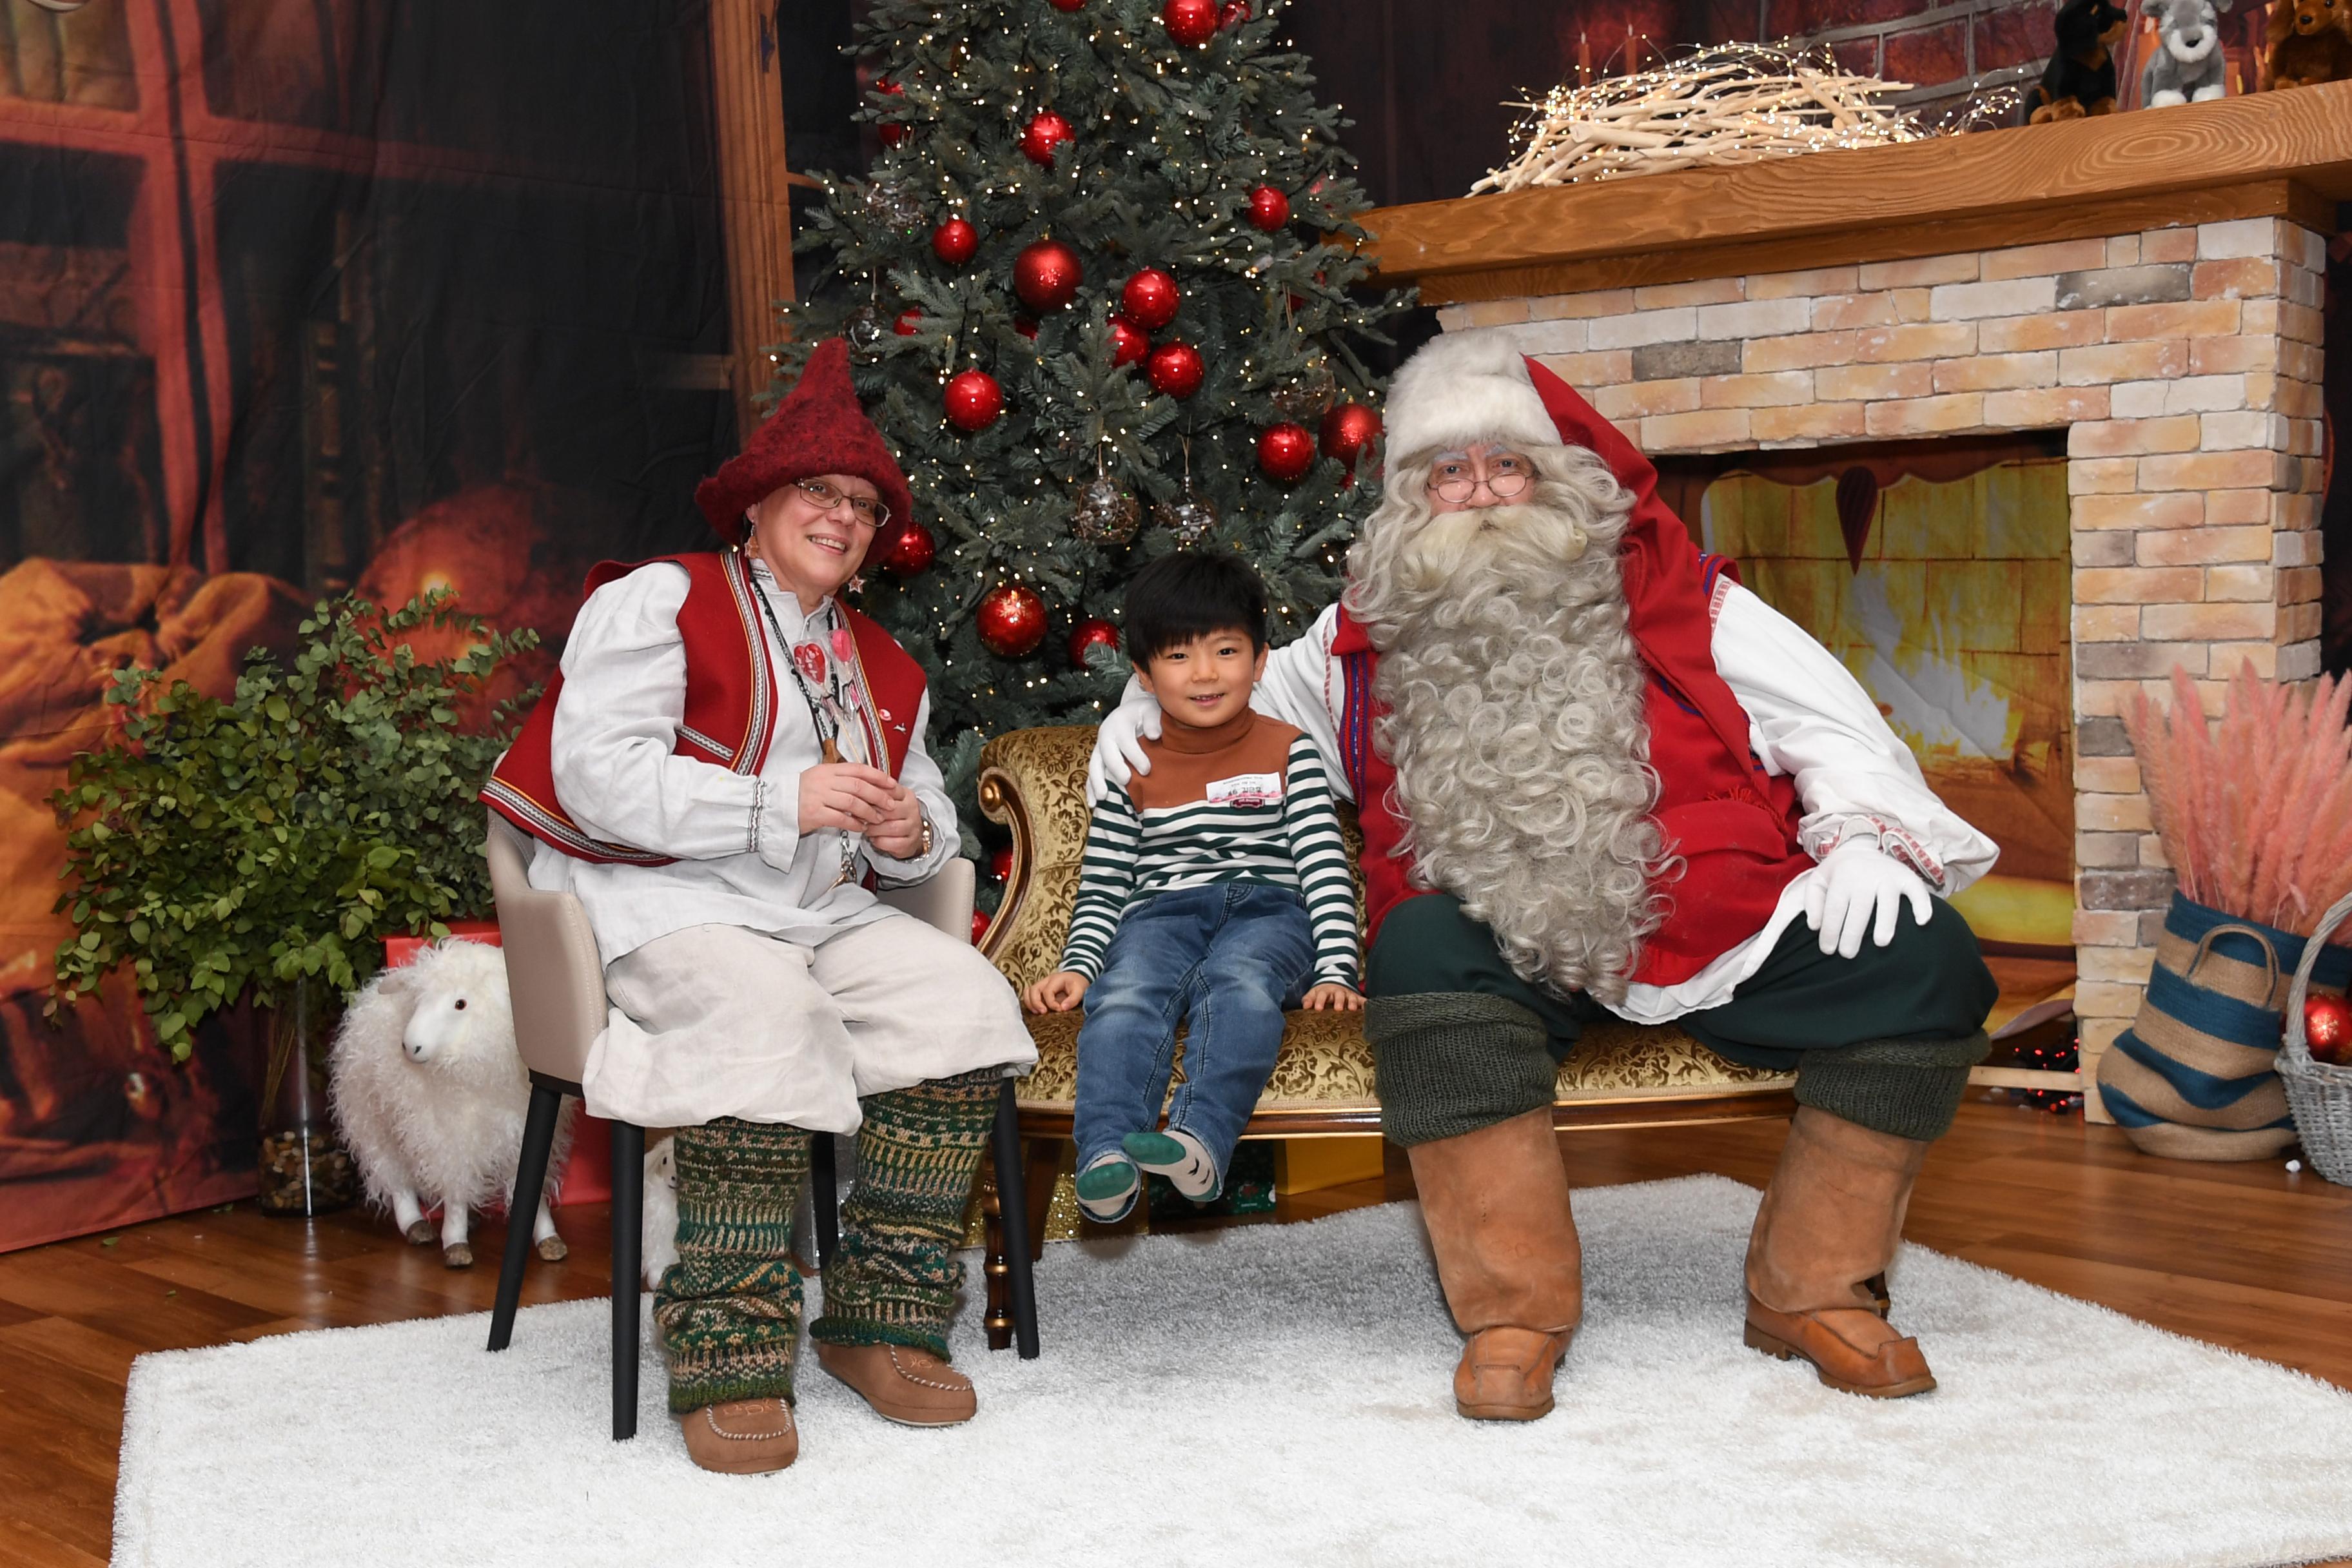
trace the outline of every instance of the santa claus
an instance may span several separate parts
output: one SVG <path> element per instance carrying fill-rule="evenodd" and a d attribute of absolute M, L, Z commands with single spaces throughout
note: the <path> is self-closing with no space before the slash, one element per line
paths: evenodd
<path fill-rule="evenodd" d="M 1992 864 L 1993 845 L 1942 805 L 1854 678 L 1815 640 L 1738 584 L 1727 561 L 1700 552 L 1656 493 L 1650 463 L 1560 380 L 1493 333 L 1433 342 L 1398 373 L 1390 397 L 1384 500 L 1351 552 L 1343 601 L 1270 660 L 1255 705 L 1313 734 L 1360 812 L 1367 902 L 1367 1017 L 1386 1136 L 1408 1151 L 1446 1300 L 1467 1341 L 1454 1383 L 1457 1410 L 1474 1419 L 1534 1419 L 1551 1410 L 1553 1376 L 1581 1316 L 1580 1253 L 1550 1114 L 1557 1066 L 1603 1011 L 1646 1025 L 1673 1021 L 1728 1059 L 1795 1073 L 1798 1112 L 1758 1215 L 1746 1260 L 1748 1345 L 1811 1363 L 1830 1387 L 1882 1398 L 1935 1386 L 1919 1345 L 1890 1324 L 1885 1277 L 1926 1150 L 1951 1123 L 1996 991 L 1969 928 L 1945 900 Z M 1158 706 L 1133 692 L 1101 729 L 1090 786 L 1144 765 L 1135 737 L 1156 732 Z"/>

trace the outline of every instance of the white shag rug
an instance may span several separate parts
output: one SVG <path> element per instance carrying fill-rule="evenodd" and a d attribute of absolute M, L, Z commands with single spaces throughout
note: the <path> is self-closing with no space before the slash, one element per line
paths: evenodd
<path fill-rule="evenodd" d="M 694 1470 L 663 1407 L 664 1375 L 648 1346 L 639 1438 L 609 1441 L 605 1304 L 587 1300 L 525 1310 L 509 1352 L 486 1354 L 483 1315 L 288 1335 L 239 1345 L 141 1357 L 130 1380 L 115 1528 L 116 1563 L 194 1568 L 239 1565 L 888 1565 L 1576 1564 L 1580 1568 L 2270 1565 L 2352 1553 L 2352 1394 L 1915 1247 L 1894 1274 L 1897 1322 L 1921 1336 L 1943 1385 L 1930 1395 L 1881 1405 L 1826 1391 L 1801 1364 L 1775 1363 L 1740 1345 L 1740 1260 L 1757 1193 L 1723 1178 L 1706 1176 L 1578 1193 L 1590 1296 L 1551 1417 L 1531 1425 L 1467 1424 L 1452 1412 L 1449 1378 L 1458 1351 L 1410 1204 L 1357 1211 L 1316 1223 L 1052 1247 L 1039 1269 L 1044 1357 L 987 1352 L 969 1303 L 953 1347 L 982 1391 L 980 1417 L 957 1430 L 888 1426 L 803 1356 L 800 1462 L 773 1478 L 726 1479 Z"/>

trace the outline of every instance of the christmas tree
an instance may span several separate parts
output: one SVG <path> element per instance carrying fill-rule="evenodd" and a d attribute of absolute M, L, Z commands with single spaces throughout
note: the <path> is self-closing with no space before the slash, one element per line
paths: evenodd
<path fill-rule="evenodd" d="M 1357 353 L 1404 298 L 1366 304 L 1349 291 L 1369 273 L 1352 219 L 1366 205 L 1335 133 L 1345 121 L 1314 102 L 1306 61 L 1277 37 L 1283 6 L 1240 0 L 878 0 L 856 47 L 876 74 L 868 100 L 884 150 L 865 177 L 833 174 L 799 247 L 820 257 L 802 302 L 785 306 L 779 384 L 790 384 L 813 343 L 845 334 L 860 393 L 908 471 L 918 515 L 887 524 L 868 554 L 862 604 L 930 671 L 932 746 L 964 799 L 982 738 L 1028 725 L 1093 721 L 1128 673 L 1115 626 L 1127 579 L 1150 560 L 1181 544 L 1241 552 L 1267 583 L 1277 645 L 1298 634 L 1338 593 L 1343 551 L 1373 503 L 1379 381 Z"/>

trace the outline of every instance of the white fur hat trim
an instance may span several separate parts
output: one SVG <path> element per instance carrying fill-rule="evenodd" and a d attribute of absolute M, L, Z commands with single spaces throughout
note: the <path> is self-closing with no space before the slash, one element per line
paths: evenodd
<path fill-rule="evenodd" d="M 1386 450 L 1398 460 L 1427 450 L 1457 447 L 1475 438 L 1490 437 L 1515 444 L 1556 445 L 1561 439 L 1529 378 L 1523 357 L 1507 332 L 1488 329 L 1445 334 L 1422 347 L 1392 377 L 1385 410 Z"/>

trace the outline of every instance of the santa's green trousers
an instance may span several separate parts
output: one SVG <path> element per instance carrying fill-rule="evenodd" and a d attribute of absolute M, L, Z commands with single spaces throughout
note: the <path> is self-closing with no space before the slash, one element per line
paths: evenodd
<path fill-rule="evenodd" d="M 1801 918 L 1783 931 L 1767 962 L 1722 1005 L 1679 1017 L 1675 1024 L 1732 1062 L 1796 1074 L 1796 1100 L 1864 1127 L 1908 1139 L 1931 1141 L 1948 1130 L 1972 1065 L 1987 1054 L 1983 1023 L 1998 994 L 1966 921 L 1940 899 L 1923 926 L 1904 910 L 1894 942 L 1848 959 L 1819 952 L 1818 934 Z M 1574 1049 L 1583 1026 L 1605 1015 L 1588 996 L 1555 997 L 1521 980 L 1506 963 L 1489 929 L 1468 917 L 1450 894 L 1411 897 L 1388 912 L 1368 955 L 1366 1032 L 1372 1047 L 1385 1135 L 1404 1147 L 1464 1134 L 1553 1103 L 1558 1068 Z"/>
<path fill-rule="evenodd" d="M 676 1132 L 678 1260 L 665 1272 L 656 1292 L 653 1314 L 668 1368 L 670 1407 L 682 1412 L 717 1402 L 756 1397 L 791 1398 L 802 1309 L 802 1279 L 792 1250 L 792 1217 L 807 1180 L 812 1132 L 796 1127 L 727 1118 Z M 814 1337 L 840 1343 L 898 1343 L 948 1356 L 946 1336 L 963 1268 L 954 1255 L 980 1155 L 991 1130 L 1001 1073 L 985 1069 L 863 1099 L 856 1184 L 842 1209 L 839 1245 L 824 1279 L 824 1314 L 809 1327 Z"/>

